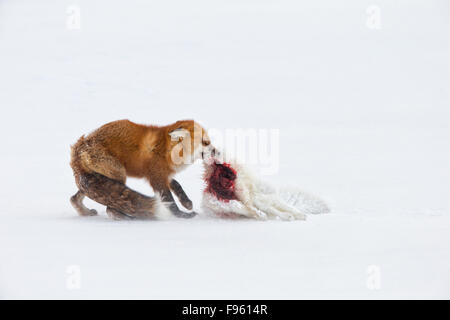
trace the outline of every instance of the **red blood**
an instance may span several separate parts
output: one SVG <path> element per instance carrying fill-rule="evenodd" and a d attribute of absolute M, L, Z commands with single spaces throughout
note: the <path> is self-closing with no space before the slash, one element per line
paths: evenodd
<path fill-rule="evenodd" d="M 211 166 L 213 166 L 213 171 L 209 178 L 206 179 L 207 186 L 205 191 L 210 193 L 220 200 L 227 202 L 230 200 L 237 200 L 235 193 L 235 183 L 237 176 L 237 172 L 227 163 L 219 164 L 215 163 Z"/>

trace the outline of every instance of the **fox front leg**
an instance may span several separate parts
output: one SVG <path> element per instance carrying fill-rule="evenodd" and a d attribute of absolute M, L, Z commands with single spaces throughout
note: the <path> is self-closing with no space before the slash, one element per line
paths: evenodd
<path fill-rule="evenodd" d="M 172 214 L 176 216 L 176 217 L 185 218 L 191 218 L 198 214 L 194 211 L 190 212 L 185 212 L 180 210 L 175 202 L 173 197 L 169 188 L 166 188 L 161 191 L 160 190 L 162 201 L 165 202 L 168 206 L 168 207 Z"/>
<path fill-rule="evenodd" d="M 185 208 L 189 210 L 192 210 L 193 206 L 192 202 L 188 197 L 179 183 L 174 179 L 172 179 L 170 183 L 170 187 L 171 191 L 175 194 Z"/>
<path fill-rule="evenodd" d="M 171 182 L 167 181 L 162 177 L 158 177 L 154 175 L 153 176 L 149 175 L 148 179 L 150 184 L 154 191 L 159 193 L 164 204 L 171 212 L 171 213 L 177 217 L 190 218 L 194 217 L 198 213 L 191 211 L 193 212 L 185 212 L 180 210 L 177 205 L 173 197 L 172 193 L 170 189 Z"/>

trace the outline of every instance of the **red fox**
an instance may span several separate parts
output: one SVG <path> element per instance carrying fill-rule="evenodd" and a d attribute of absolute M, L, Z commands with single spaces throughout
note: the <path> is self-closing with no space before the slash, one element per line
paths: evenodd
<path fill-rule="evenodd" d="M 175 202 L 171 192 L 175 194 L 186 209 L 192 210 L 193 204 L 180 185 L 173 177 L 178 172 L 186 167 L 197 159 L 217 156 L 219 152 L 211 145 L 210 140 L 204 128 L 192 120 L 184 120 L 165 126 L 140 125 L 127 120 L 119 120 L 104 125 L 87 136 L 83 136 L 71 147 L 71 163 L 78 191 L 70 200 L 72 205 L 81 216 L 91 216 L 97 214 L 96 210 L 88 209 L 82 202 L 85 196 L 101 204 L 105 205 L 108 216 L 117 220 L 139 218 L 152 218 L 161 206 L 160 199 L 175 216 L 187 218 L 195 216 L 195 212 L 185 212 L 180 210 Z M 161 197 L 148 197 L 129 188 L 125 185 L 127 177 L 147 178 L 155 193 Z"/>

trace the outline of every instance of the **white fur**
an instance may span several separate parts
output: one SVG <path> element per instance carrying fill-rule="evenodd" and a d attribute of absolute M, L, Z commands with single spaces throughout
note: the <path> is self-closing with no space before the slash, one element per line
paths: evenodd
<path fill-rule="evenodd" d="M 156 202 L 155 209 L 155 217 L 159 220 L 168 220 L 172 218 L 172 215 L 165 202 L 163 202 L 159 193 L 155 193 L 155 204 Z"/>
<path fill-rule="evenodd" d="M 321 200 L 315 197 L 302 192 L 294 188 L 288 188 L 278 189 L 255 176 L 249 168 L 234 161 L 231 161 L 230 165 L 237 173 L 237 177 L 235 187 L 235 193 L 238 200 L 232 200 L 227 202 L 221 201 L 205 191 L 202 204 L 204 210 L 209 213 L 213 213 L 217 215 L 239 215 L 260 220 L 274 219 L 283 220 L 306 220 L 306 213 L 324 213 L 329 211 L 327 205 Z M 212 173 L 213 169 L 210 164 L 205 163 L 205 178 L 208 178 Z"/>

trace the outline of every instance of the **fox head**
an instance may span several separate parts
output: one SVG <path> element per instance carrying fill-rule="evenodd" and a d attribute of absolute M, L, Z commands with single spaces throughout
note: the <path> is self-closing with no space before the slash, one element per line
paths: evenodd
<path fill-rule="evenodd" d="M 186 165 L 191 164 L 199 159 L 207 160 L 219 156 L 220 152 L 212 145 L 207 132 L 201 125 L 192 120 L 181 120 L 168 127 L 168 137 L 170 140 L 170 150 L 172 162 L 176 165 Z"/>

